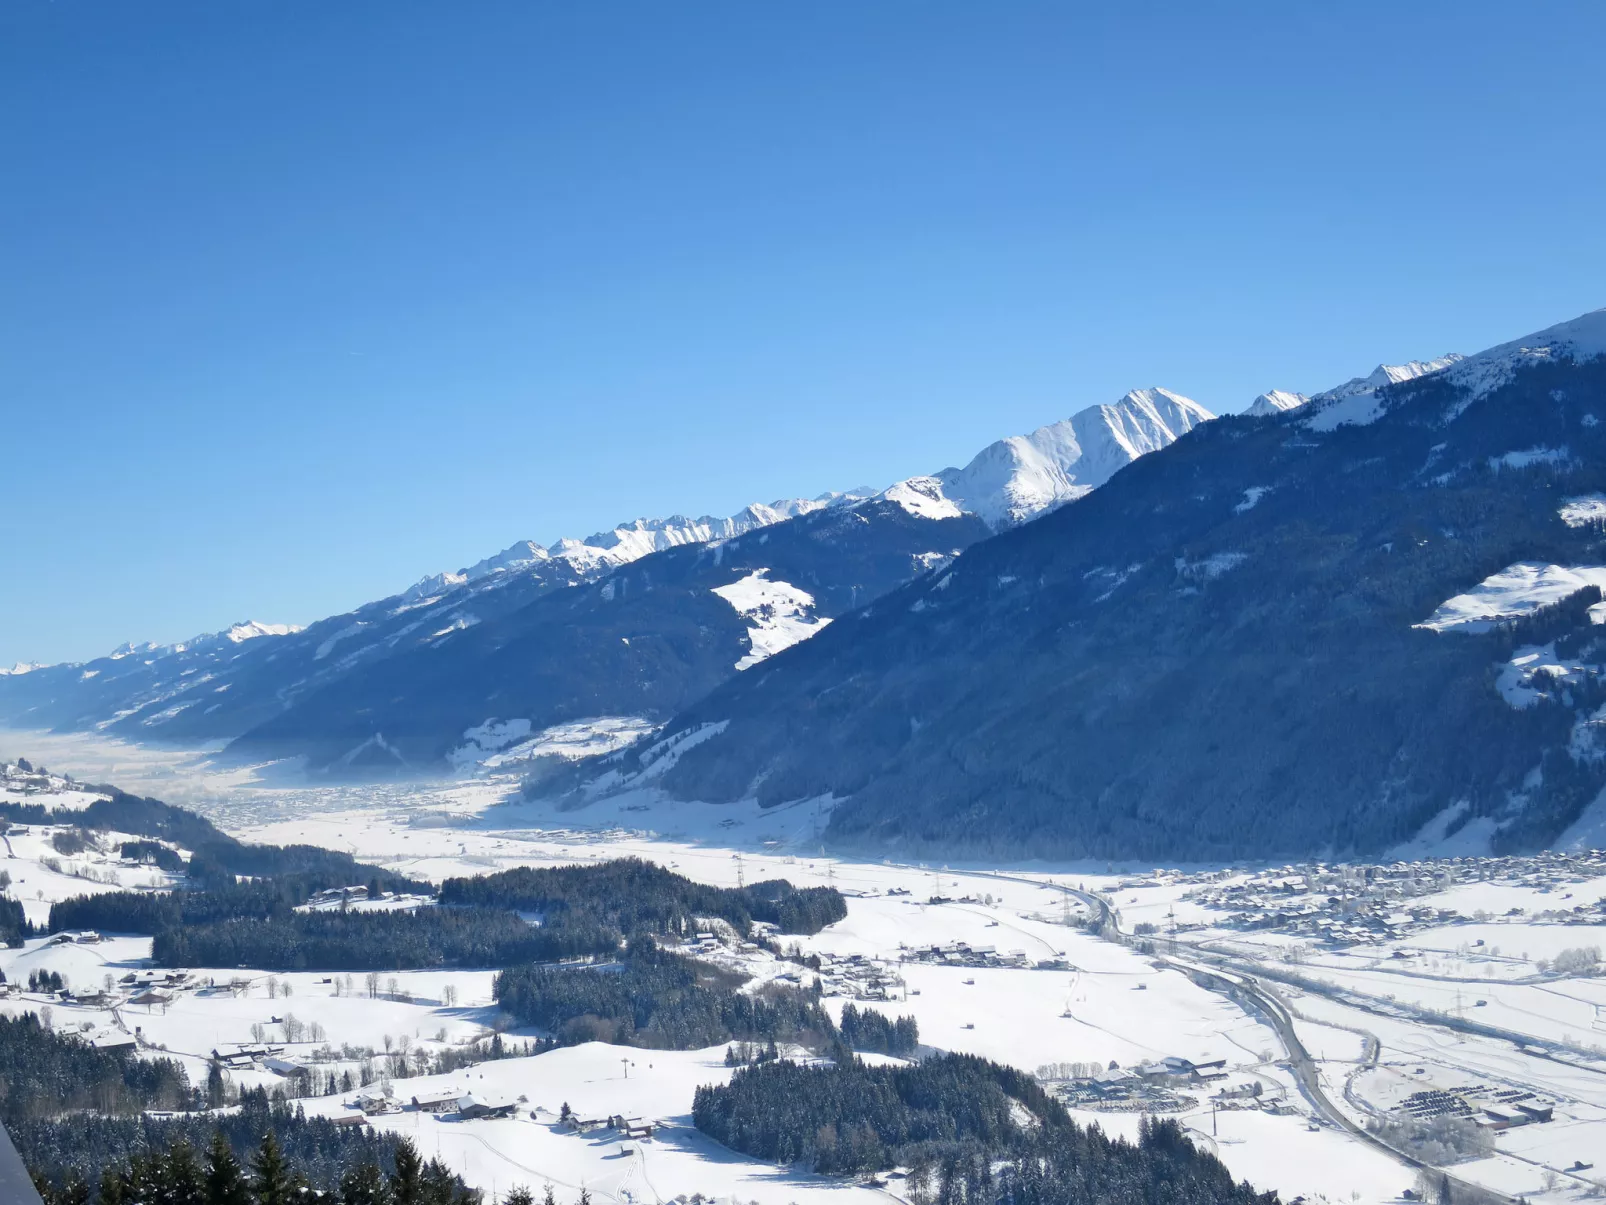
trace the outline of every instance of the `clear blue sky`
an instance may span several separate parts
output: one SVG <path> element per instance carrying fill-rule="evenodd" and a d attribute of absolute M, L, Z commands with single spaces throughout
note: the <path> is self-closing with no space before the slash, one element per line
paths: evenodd
<path fill-rule="evenodd" d="M 174 640 L 245 618 L 308 622 L 525 539 L 585 534 L 638 514 L 731 512 L 747 502 L 890 480 L 965 460 L 986 442 L 1155 383 L 1231 411 L 1267 387 L 1318 390 L 1385 360 L 1475 349 L 1606 304 L 1606 93 L 1599 86 L 1606 11 L 1600 4 L 1446 4 L 702 3 L 12 0 L 0 9 L 0 548 L 0 659 L 86 659 L 129 639 Z"/>

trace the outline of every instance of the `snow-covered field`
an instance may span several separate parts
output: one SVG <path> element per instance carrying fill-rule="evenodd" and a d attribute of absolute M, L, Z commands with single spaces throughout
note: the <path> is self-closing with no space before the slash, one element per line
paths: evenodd
<path fill-rule="evenodd" d="M 1595 908 L 1606 896 L 1606 876 L 1551 869 L 1525 878 L 1508 869 L 1480 878 L 1427 869 L 1398 908 L 1401 936 L 1339 944 L 1285 931 L 1234 926 L 1217 898 L 1233 889 L 1263 891 L 1267 872 L 1131 865 L 923 866 L 830 858 L 820 849 L 829 801 L 780 808 L 668 806 L 644 790 L 568 812 L 524 802 L 506 774 L 435 784 L 321 788 L 169 754 L 61 737 L 23 744 L 0 733 L 0 756 L 26 752 L 58 767 L 193 806 L 242 840 L 317 843 L 422 879 L 638 855 L 720 886 L 782 876 L 801 886 L 832 884 L 849 896 L 848 919 L 796 944 L 834 966 L 873 965 L 892 987 L 886 1000 L 858 1000 L 858 1007 L 917 1017 L 927 1047 L 976 1053 L 1030 1070 L 1054 1063 L 1144 1064 L 1169 1056 L 1222 1065 L 1223 1081 L 1187 1088 L 1181 1121 L 1237 1174 L 1286 1197 L 1394 1201 L 1416 1173 L 1326 1121 L 1301 1090 L 1278 1032 L 1264 1017 L 1164 961 L 1167 956 L 1227 957 L 1236 968 L 1265 968 L 1263 982 L 1284 1003 L 1327 1098 L 1358 1124 L 1428 1087 L 1525 1090 L 1555 1107 L 1554 1120 L 1499 1132 L 1493 1156 L 1456 1166 L 1457 1175 L 1535 1200 L 1573 1200 L 1606 1184 L 1600 1169 L 1567 1170 L 1606 1149 L 1606 982 L 1550 968 L 1559 955 L 1606 942 Z M 394 1080 L 398 1095 L 440 1084 L 526 1096 L 518 1119 L 464 1122 L 405 1110 L 375 1123 L 407 1129 L 476 1184 L 499 1191 L 517 1182 L 580 1186 L 606 1199 L 640 1201 L 691 1193 L 777 1203 L 878 1192 L 768 1166 L 712 1146 L 688 1122 L 692 1090 L 727 1076 L 720 1051 L 654 1052 L 590 1045 L 479 1065 L 448 1077 Z M 106 1012 L 56 1005 L 55 1024 L 139 1027 L 142 1040 L 184 1059 L 195 1077 L 213 1046 L 251 1041 L 254 1024 L 280 1040 L 286 1013 L 324 1035 L 291 1051 L 310 1058 L 318 1048 L 444 1050 L 500 1028 L 487 972 L 399 973 L 375 998 L 317 973 L 276 976 L 272 997 L 263 972 L 197 971 L 221 984 L 244 977 L 244 988 L 179 996 L 169 1006 Z M 149 940 L 120 937 L 97 946 L 29 946 L 0 955 L 8 979 L 55 968 L 79 986 L 140 966 Z M 42 830 L 14 840 L 11 875 L 35 920 L 51 901 L 95 887 L 86 879 L 43 867 L 49 838 Z M 629 1144 L 560 1132 L 552 1123 L 565 1100 L 579 1111 L 619 1112 L 664 1123 L 653 1140 Z M 1096 937 L 1061 886 L 1101 894 L 1126 932 L 1153 933 L 1148 951 Z M 764 953 L 725 951 L 720 957 L 764 979 L 797 969 Z M 929 952 L 956 942 L 1020 965 L 945 964 Z M 1253 1085 L 1271 1107 L 1211 1110 L 1211 1092 Z M 1135 1135 L 1139 1113 L 1079 1110 L 1077 1117 Z M 160 872 L 95 864 L 95 869 L 161 882 Z M 1487 1031 L 1457 1032 L 1443 1017 L 1479 1022 Z M 311 1102 L 320 1111 L 343 1108 L 344 1093 Z M 317 1064 L 321 1072 L 359 1065 L 349 1058 Z M 275 1082 L 272 1071 L 252 1071 L 241 1082 Z M 835 979 L 831 991 L 853 992 L 852 979 Z"/>

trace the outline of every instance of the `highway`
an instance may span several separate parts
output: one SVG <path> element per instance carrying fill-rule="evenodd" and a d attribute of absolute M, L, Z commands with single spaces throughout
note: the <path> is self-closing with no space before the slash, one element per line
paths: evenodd
<path fill-rule="evenodd" d="M 1222 954 L 1194 949 L 1189 958 L 1153 953 L 1154 960 L 1190 976 L 1203 987 L 1220 993 L 1261 1015 L 1277 1034 L 1285 1052 L 1285 1063 L 1311 1108 L 1322 1121 L 1338 1128 L 1414 1170 L 1445 1174 L 1454 1182 L 1457 1201 L 1481 1201 L 1504 1205 L 1518 1205 L 1517 1199 L 1459 1180 L 1452 1170 L 1431 1165 L 1393 1147 L 1357 1124 L 1332 1101 L 1322 1084 L 1316 1063 L 1298 1036 L 1289 1009 L 1276 992 L 1259 981 L 1254 971 Z M 1050 887 L 1078 901 L 1098 922 L 1098 932 L 1107 939 L 1133 948 L 1140 939 L 1121 930 L 1115 910 L 1108 901 L 1098 894 L 1048 881 L 996 872 L 948 871 L 944 873 L 1012 882 L 1037 887 Z M 1371 1049 L 1379 1049 L 1374 1036 Z"/>

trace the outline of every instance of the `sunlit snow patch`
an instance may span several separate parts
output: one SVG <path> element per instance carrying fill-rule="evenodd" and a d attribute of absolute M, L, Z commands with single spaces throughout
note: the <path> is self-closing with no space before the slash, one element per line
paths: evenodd
<path fill-rule="evenodd" d="M 1508 662 L 1501 664 L 1495 686 L 1507 704 L 1518 710 L 1524 710 L 1542 699 L 1553 697 L 1556 691 L 1570 683 L 1579 683 L 1602 672 L 1600 666 L 1557 656 L 1552 642 L 1543 646 L 1533 645 L 1520 647 Z"/>
<path fill-rule="evenodd" d="M 744 578 L 712 591 L 731 605 L 741 617 L 749 621 L 750 652 L 734 664 L 737 671 L 744 670 L 781 651 L 818 633 L 831 620 L 814 615 L 814 597 L 789 583 L 767 580 L 768 569 L 757 569 Z"/>
<path fill-rule="evenodd" d="M 1265 495 L 1271 491 L 1271 487 L 1257 486 L 1244 490 L 1242 499 L 1234 508 L 1234 513 L 1244 513 L 1254 508 Z"/>
<path fill-rule="evenodd" d="M 1439 606 L 1427 621 L 1413 626 L 1438 631 L 1487 632 L 1499 621 L 1522 617 L 1558 601 L 1591 584 L 1606 588 L 1606 567 L 1565 567 L 1534 562 L 1518 562 L 1487 578 L 1471 591 L 1451 598 Z M 1592 623 L 1606 622 L 1606 608 L 1598 604 L 1589 611 Z"/>
<path fill-rule="evenodd" d="M 531 735 L 529 721 L 520 719 L 502 724 L 492 721 L 464 732 L 470 743 L 453 752 L 451 759 L 456 767 L 476 763 L 485 770 L 496 770 L 540 757 L 555 757 L 572 760 L 611 753 L 657 727 L 646 718 L 630 716 L 601 716 L 551 726 Z M 503 741 L 488 757 L 481 751 L 488 741 Z"/>
<path fill-rule="evenodd" d="M 1576 528 L 1598 523 L 1606 522 L 1606 494 L 1594 493 L 1564 500 L 1558 511 L 1558 515 L 1567 526 Z"/>
<path fill-rule="evenodd" d="M 1538 464 L 1558 464 L 1567 462 L 1571 457 L 1568 447 L 1552 448 L 1536 446 L 1528 449 L 1509 451 L 1501 456 L 1488 458 L 1488 464 L 1491 469 L 1497 471 L 1504 469 L 1522 469 Z"/>

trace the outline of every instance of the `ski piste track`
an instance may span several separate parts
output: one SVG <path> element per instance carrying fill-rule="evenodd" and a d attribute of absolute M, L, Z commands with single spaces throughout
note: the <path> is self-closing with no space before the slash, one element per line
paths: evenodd
<path fill-rule="evenodd" d="M 1254 1010 L 1270 1024 L 1284 1047 L 1286 1064 L 1312 1108 L 1325 1121 L 1414 1170 L 1447 1176 L 1456 1186 L 1458 1200 L 1491 1202 L 1495 1205 L 1522 1205 L 1520 1199 L 1459 1179 L 1452 1170 L 1427 1163 L 1384 1142 L 1355 1123 L 1332 1102 L 1321 1084 L 1315 1061 L 1299 1038 L 1286 1004 L 1248 968 L 1223 954 L 1193 949 L 1189 959 L 1153 952 L 1156 961 L 1190 976 L 1199 986 L 1226 996 L 1239 1006 Z M 1140 939 L 1120 929 L 1116 911 L 1107 899 L 1095 893 L 1043 879 L 1008 874 L 1000 871 L 955 870 L 949 867 L 943 873 L 952 877 L 969 877 L 1051 888 L 1081 903 L 1098 920 L 1097 931 L 1103 938 L 1136 949 Z M 1371 1047 L 1375 1055 L 1377 1045 L 1375 1037 Z"/>

